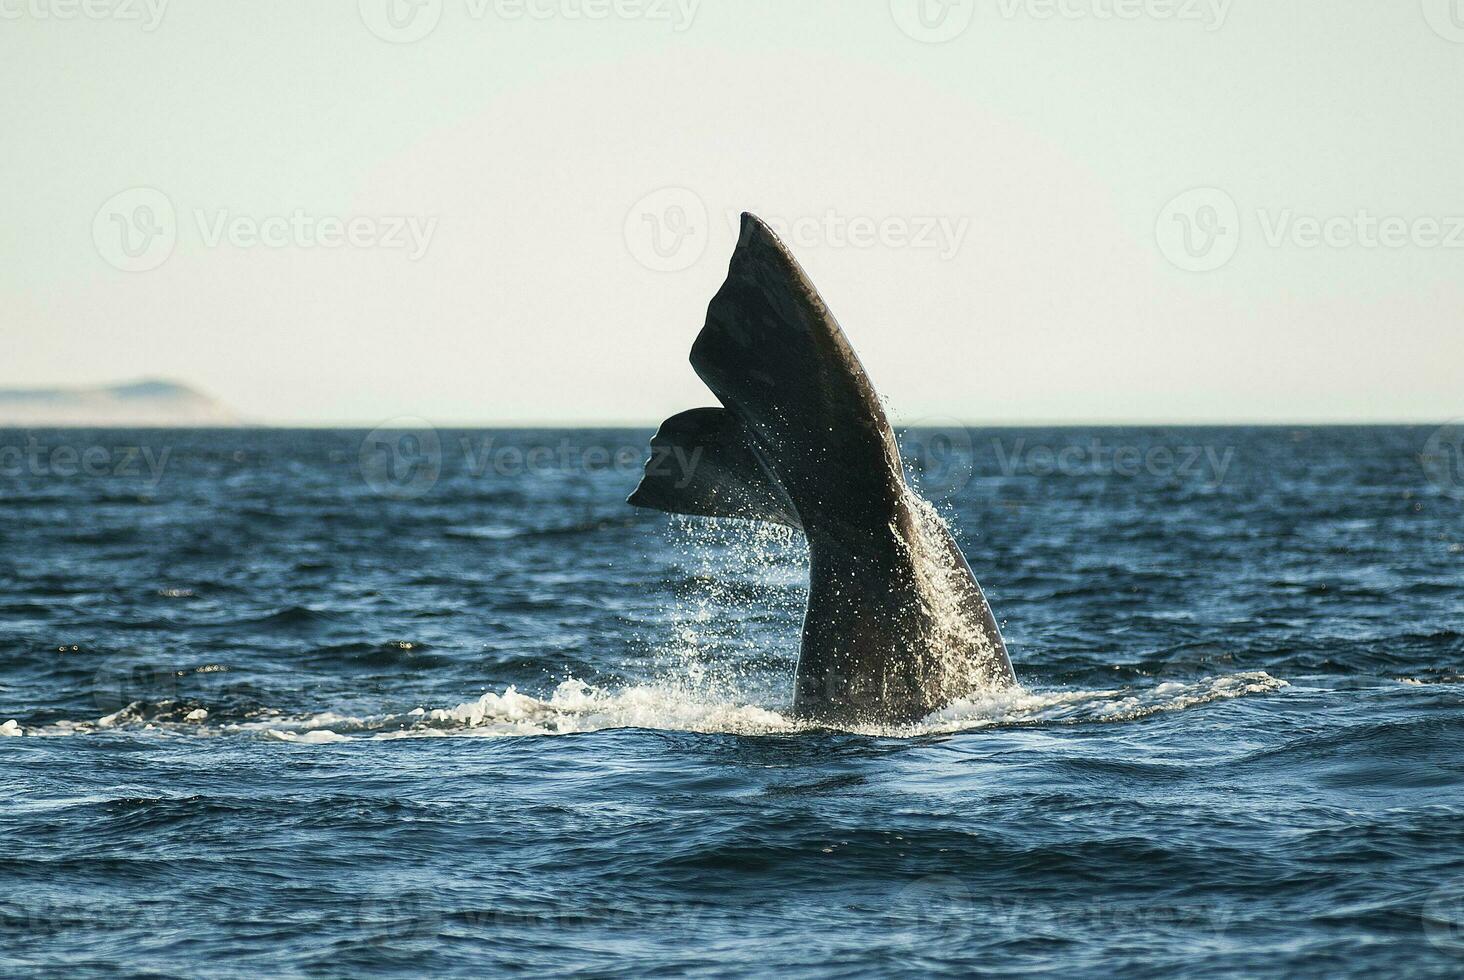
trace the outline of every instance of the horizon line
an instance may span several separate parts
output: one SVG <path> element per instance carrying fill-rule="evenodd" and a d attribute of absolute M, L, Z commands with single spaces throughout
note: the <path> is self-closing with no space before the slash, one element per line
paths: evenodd
<path fill-rule="evenodd" d="M 639 420 L 512 419 L 500 420 L 427 419 L 423 417 L 398 416 L 384 420 L 295 420 L 277 421 L 247 420 L 205 423 L 169 422 L 134 424 L 99 421 L 91 422 L 19 423 L 0 421 L 0 431 L 59 429 L 98 429 L 293 430 L 339 430 L 418 429 L 412 422 L 424 422 L 433 429 L 593 429 L 605 430 L 656 429 L 662 422 Z M 1112 428 L 1146 426 L 1181 428 L 1224 427 L 1363 427 L 1442 426 L 1454 423 L 1460 416 L 1452 418 L 1427 417 L 1395 418 L 1261 418 L 1203 419 L 1117 418 L 1087 419 L 1058 418 L 971 420 L 950 417 L 945 420 L 970 429 L 990 428 L 1009 429 L 1032 428 Z M 891 428 L 941 428 L 940 424 L 923 425 L 916 423 L 891 423 Z"/>

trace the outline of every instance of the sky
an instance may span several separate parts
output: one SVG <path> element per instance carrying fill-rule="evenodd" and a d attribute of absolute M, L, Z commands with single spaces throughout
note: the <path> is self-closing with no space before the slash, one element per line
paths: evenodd
<path fill-rule="evenodd" d="M 751 209 L 779 229 L 834 311 L 898 421 L 951 417 L 974 423 L 1443 420 L 1464 415 L 1464 1 L 1054 0 L 264 0 L 0 0 L 0 196 L 0 386 L 89 385 L 160 376 L 193 384 L 261 424 L 373 424 L 410 415 L 440 424 L 527 422 L 647 423 L 713 401 L 686 358 L 733 248 L 738 213 Z"/>

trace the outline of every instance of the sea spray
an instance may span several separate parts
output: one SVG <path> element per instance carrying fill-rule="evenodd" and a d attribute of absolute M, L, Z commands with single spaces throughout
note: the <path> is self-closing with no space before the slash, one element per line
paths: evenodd
<path fill-rule="evenodd" d="M 658 634 L 650 638 L 650 646 L 664 651 L 656 673 L 657 682 L 683 689 L 688 695 L 726 700 L 749 700 L 785 708 L 798 651 L 801 621 L 807 592 L 807 547 L 802 535 L 790 528 L 769 523 L 677 517 L 668 526 L 667 533 L 678 559 L 680 576 L 673 584 L 663 620 L 652 627 Z M 769 667 L 788 676 L 782 685 L 768 684 Z"/>

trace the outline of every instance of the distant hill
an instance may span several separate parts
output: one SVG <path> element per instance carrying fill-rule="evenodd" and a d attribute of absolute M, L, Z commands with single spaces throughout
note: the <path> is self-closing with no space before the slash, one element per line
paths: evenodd
<path fill-rule="evenodd" d="M 239 419 L 232 411 L 210 397 L 182 384 L 161 380 L 145 380 L 133 383 L 94 387 L 0 388 L 0 427 L 31 426 L 226 426 L 239 424 Z"/>

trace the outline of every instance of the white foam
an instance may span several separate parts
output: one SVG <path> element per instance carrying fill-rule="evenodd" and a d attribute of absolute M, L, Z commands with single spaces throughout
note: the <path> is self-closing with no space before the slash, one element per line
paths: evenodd
<path fill-rule="evenodd" d="M 25 733 L 16 720 L 12 719 L 0 724 L 0 737 L 22 737 Z"/>
<path fill-rule="evenodd" d="M 791 716 L 785 705 L 753 702 L 721 682 L 701 690 L 682 681 L 662 680 L 612 689 L 568 679 L 540 698 L 509 687 L 448 708 L 417 707 L 400 713 L 353 715 L 331 710 L 293 716 L 267 709 L 250 721 L 213 721 L 198 708 L 179 721 L 143 721 L 134 705 L 93 721 L 63 721 L 24 732 L 14 720 L 0 726 L 0 736 L 25 734 L 47 736 L 81 735 L 106 730 L 212 737 L 246 734 L 303 744 L 411 738 L 552 736 L 620 729 L 638 729 L 752 736 L 783 736 L 832 727 Z M 1037 691 L 1019 687 L 959 700 L 911 725 L 840 725 L 842 730 L 866 736 L 904 738 L 973 731 L 1017 724 L 1112 724 L 1284 688 L 1287 683 L 1260 670 L 1179 682 L 1173 681 L 1103 690 L 1072 689 Z"/>
<path fill-rule="evenodd" d="M 312 730 L 304 733 L 285 730 L 271 730 L 266 731 L 269 736 L 283 741 L 307 744 L 325 744 L 351 741 L 351 739 L 327 729 Z"/>
<path fill-rule="evenodd" d="M 446 710 L 430 711 L 426 716 L 429 729 L 432 722 L 455 723 L 485 734 L 564 734 L 618 728 L 638 728 L 683 731 L 759 734 L 791 730 L 798 726 L 775 710 L 757 705 L 697 699 L 689 690 L 675 685 L 637 685 L 617 691 L 607 691 L 572 679 L 559 685 L 546 701 L 527 696 L 510 687 L 501 695 L 487 693 L 477 700 Z"/>
<path fill-rule="evenodd" d="M 273 737 L 302 742 L 331 742 L 352 739 L 550 736 L 618 729 L 635 729 L 757 736 L 784 735 L 832 727 L 796 718 L 773 706 L 700 698 L 682 685 L 645 684 L 610 691 L 572 679 L 561 684 L 545 698 L 537 698 L 510 687 L 446 709 L 417 709 L 401 714 L 351 718 L 329 713 L 229 727 L 238 730 L 261 728 Z M 1083 724 L 1127 721 L 1217 701 L 1270 692 L 1288 684 L 1262 671 L 1210 677 L 1193 683 L 1168 682 L 1142 688 L 1040 692 L 1017 688 L 959 701 L 911 725 L 839 725 L 841 730 L 869 736 L 903 738 L 970 731 L 1021 723 Z M 336 727 L 352 731 L 350 736 L 317 727 L 328 716 Z"/>

